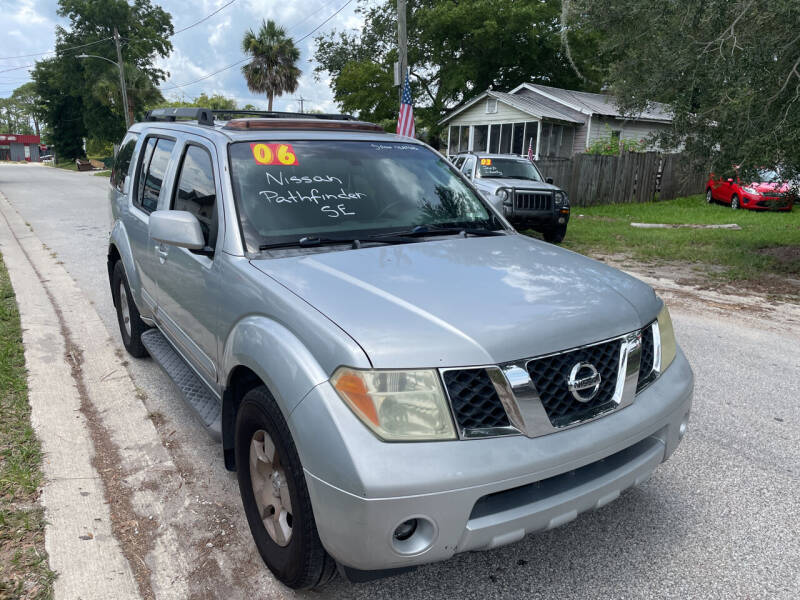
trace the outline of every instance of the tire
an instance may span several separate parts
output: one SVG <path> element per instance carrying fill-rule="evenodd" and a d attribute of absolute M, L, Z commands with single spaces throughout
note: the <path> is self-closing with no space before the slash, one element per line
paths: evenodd
<path fill-rule="evenodd" d="M 566 226 L 561 226 L 559 227 L 554 227 L 546 229 L 542 232 L 544 238 L 548 243 L 558 244 L 562 242 L 565 236 L 566 230 Z"/>
<path fill-rule="evenodd" d="M 733 194 L 731 198 L 731 207 L 733 210 L 737 210 L 741 208 L 740 201 L 738 195 L 734 194 Z"/>
<path fill-rule="evenodd" d="M 336 572 L 335 562 L 324 549 L 319 538 L 302 466 L 287 425 L 279 408 L 266 387 L 262 385 L 245 393 L 237 414 L 234 440 L 238 482 L 244 509 L 255 544 L 263 560 L 275 577 L 291 589 L 319 588 L 332 579 Z M 253 478 L 255 474 L 256 486 L 262 490 L 260 505 L 255 496 Z M 270 532 L 264 522 L 269 522 Z"/>
<path fill-rule="evenodd" d="M 711 204 L 714 202 L 713 196 L 711 188 L 708 188 L 706 192 L 706 203 Z"/>
<path fill-rule="evenodd" d="M 134 357 L 141 358 L 149 356 L 141 340 L 141 335 L 149 328 L 143 321 L 132 297 L 122 261 L 117 261 L 114 267 L 111 286 L 113 299 L 116 309 L 119 327 L 123 344 L 128 353 Z"/>

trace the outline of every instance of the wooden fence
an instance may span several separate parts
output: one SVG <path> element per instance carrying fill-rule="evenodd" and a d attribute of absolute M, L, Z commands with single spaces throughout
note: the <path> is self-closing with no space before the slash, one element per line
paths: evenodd
<path fill-rule="evenodd" d="M 609 156 L 582 154 L 576 155 L 569 159 L 548 158 L 537 161 L 537 165 L 544 176 L 553 178 L 555 184 L 568 193 L 571 205 L 584 206 L 619 203 L 644 202 L 669 199 L 703 192 L 707 174 L 689 172 L 682 166 L 678 154 L 663 154 L 656 152 L 637 153 L 627 152 L 617 156 Z"/>

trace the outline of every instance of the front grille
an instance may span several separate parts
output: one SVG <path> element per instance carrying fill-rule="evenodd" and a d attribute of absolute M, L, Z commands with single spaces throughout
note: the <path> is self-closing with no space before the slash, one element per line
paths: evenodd
<path fill-rule="evenodd" d="M 480 367 L 475 369 L 466 369 L 448 370 L 443 372 L 444 383 L 448 392 L 456 421 L 461 430 L 478 429 L 487 429 L 501 427 L 508 427 L 510 423 L 499 397 L 485 369 Z"/>
<path fill-rule="evenodd" d="M 599 344 L 529 361 L 526 368 L 539 394 L 542 404 L 553 427 L 563 427 L 577 421 L 589 419 L 616 406 L 614 397 L 619 369 L 620 354 L 622 341 L 619 339 Z M 587 402 L 579 402 L 568 389 L 568 379 L 573 366 L 581 362 L 587 362 L 593 364 L 602 378 L 597 395 Z"/>
<path fill-rule="evenodd" d="M 653 372 L 655 356 L 654 337 L 653 326 L 651 325 L 642 330 L 642 344 L 641 359 L 636 392 L 640 391 L 650 382 L 650 378 Z"/>
<path fill-rule="evenodd" d="M 547 211 L 552 209 L 553 198 L 551 193 L 520 192 L 518 190 L 515 194 L 515 208 L 519 210 Z"/>

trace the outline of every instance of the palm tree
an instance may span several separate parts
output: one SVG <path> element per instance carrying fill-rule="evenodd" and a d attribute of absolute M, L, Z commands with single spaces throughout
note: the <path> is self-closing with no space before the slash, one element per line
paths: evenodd
<path fill-rule="evenodd" d="M 296 65 L 301 53 L 291 38 L 287 38 L 285 29 L 278 26 L 273 20 L 263 21 L 257 35 L 252 29 L 246 32 L 242 41 L 242 50 L 253 59 L 241 68 L 246 79 L 248 88 L 251 92 L 266 93 L 268 100 L 268 108 L 271 112 L 273 106 L 273 97 L 296 92 L 301 71 Z"/>

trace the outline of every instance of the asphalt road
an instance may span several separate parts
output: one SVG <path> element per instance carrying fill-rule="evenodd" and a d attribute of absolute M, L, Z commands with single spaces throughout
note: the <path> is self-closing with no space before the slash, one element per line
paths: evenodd
<path fill-rule="evenodd" d="M 461 555 L 402 576 L 355 586 L 338 580 L 320 593 L 302 594 L 314 598 L 520 598 L 798 598 L 800 590 L 800 324 L 773 307 L 745 314 L 738 305 L 672 290 L 667 292 L 678 338 L 696 372 L 695 404 L 688 435 L 674 456 L 645 483 L 599 511 L 586 514 L 570 524 L 494 551 Z M 43 242 L 52 250 L 96 308 L 118 347 L 122 348 L 108 288 L 105 262 L 108 226 L 107 180 L 90 175 L 34 166 L 0 166 L 0 188 Z M 151 360 L 130 359 L 128 368 L 148 410 L 164 416 L 159 431 L 181 450 L 194 475 L 187 483 L 193 495 L 217 504 L 235 516 L 237 530 L 226 548 L 230 559 L 219 567 L 238 571 L 224 590 L 226 598 L 295 596 L 274 582 L 259 562 L 242 517 L 235 477 L 224 470 L 219 447 L 209 439 L 162 372 Z"/>

